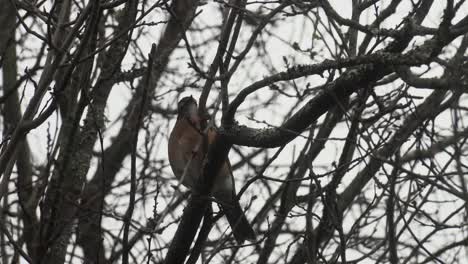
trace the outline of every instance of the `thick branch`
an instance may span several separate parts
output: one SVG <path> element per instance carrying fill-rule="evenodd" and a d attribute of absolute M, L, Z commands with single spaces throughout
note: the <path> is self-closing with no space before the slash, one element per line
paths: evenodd
<path fill-rule="evenodd" d="M 343 66 L 338 61 L 326 62 L 322 64 L 303 67 L 298 67 L 283 73 L 277 74 L 256 83 L 244 89 L 232 102 L 223 121 L 224 128 L 220 131 L 234 144 L 256 147 L 277 147 L 285 144 L 292 140 L 332 107 L 340 103 L 354 92 L 375 82 L 392 71 L 392 64 L 410 64 L 417 65 L 427 63 L 439 53 L 444 44 L 449 42 L 456 36 L 451 36 L 443 39 L 435 38 L 427 41 L 422 45 L 403 55 L 395 54 L 403 49 L 404 45 L 394 43 L 382 51 L 370 56 L 357 57 L 353 59 L 342 60 Z M 318 74 L 327 69 L 337 67 L 343 67 L 356 65 L 365 64 L 348 70 L 335 81 L 325 85 L 323 91 L 310 101 L 280 127 L 264 129 L 254 129 L 234 124 L 234 115 L 237 109 L 247 96 L 260 88 L 281 80 L 289 80 L 313 74 Z"/>

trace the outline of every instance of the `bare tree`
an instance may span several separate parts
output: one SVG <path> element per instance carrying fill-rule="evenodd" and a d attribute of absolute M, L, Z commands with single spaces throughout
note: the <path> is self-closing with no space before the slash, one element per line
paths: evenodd
<path fill-rule="evenodd" d="M 468 255 L 468 132 L 467 120 L 468 62 L 468 4 L 463 0 L 448 0 L 256 1 L 234 0 L 206 2 L 191 0 L 158 1 L 116 0 L 94 1 L 48 1 L 0 0 L 0 45 L 2 137 L 0 159 L 0 263 L 12 263 L 324 263 L 464 263 Z M 215 127 L 218 134 L 205 155 L 202 178 L 191 191 L 177 183 L 167 161 L 167 139 L 175 120 L 177 100 L 190 93 L 198 99 L 199 114 L 204 117 L 202 128 Z M 256 232 L 257 240 L 239 246 L 215 200 L 209 197 L 216 175 L 229 154 L 240 201 Z"/>

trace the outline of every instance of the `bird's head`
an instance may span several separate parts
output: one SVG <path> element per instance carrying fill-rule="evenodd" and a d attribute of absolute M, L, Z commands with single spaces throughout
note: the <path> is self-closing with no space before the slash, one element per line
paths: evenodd
<path fill-rule="evenodd" d="M 182 98 L 178 103 L 178 108 L 177 106 L 178 114 L 178 118 L 185 117 L 192 117 L 197 116 L 197 103 L 195 99 L 191 96 L 189 96 Z"/>

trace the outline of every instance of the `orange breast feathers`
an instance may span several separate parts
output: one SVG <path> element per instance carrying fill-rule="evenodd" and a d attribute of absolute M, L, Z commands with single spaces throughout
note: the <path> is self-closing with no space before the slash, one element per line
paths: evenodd
<path fill-rule="evenodd" d="M 169 138 L 168 153 L 170 165 L 176 177 L 188 188 L 192 188 L 201 175 L 203 167 L 203 161 L 209 145 L 213 143 L 216 135 L 216 130 L 212 128 L 208 129 L 207 134 L 208 146 L 203 146 L 203 136 L 196 126 L 190 123 L 189 119 L 184 118 L 177 120 Z M 217 177 L 213 192 L 220 190 L 233 190 L 232 176 L 229 165 L 228 160 L 227 160 Z"/>

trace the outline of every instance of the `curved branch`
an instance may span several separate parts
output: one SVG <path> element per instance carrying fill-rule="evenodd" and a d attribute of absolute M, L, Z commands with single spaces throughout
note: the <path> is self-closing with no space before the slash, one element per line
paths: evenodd
<path fill-rule="evenodd" d="M 443 46 L 453 40 L 457 36 L 452 35 L 440 37 L 436 36 L 418 47 L 404 54 L 396 54 L 406 47 L 399 42 L 408 43 L 409 40 L 405 39 L 394 42 L 382 51 L 370 55 L 335 61 L 326 61 L 320 64 L 314 65 L 298 66 L 287 71 L 266 78 L 242 90 L 230 105 L 223 119 L 223 127 L 221 131 L 233 144 L 257 147 L 278 147 L 287 143 L 295 138 L 313 122 L 332 107 L 360 89 L 369 85 L 393 71 L 394 65 L 419 65 L 427 63 L 440 52 Z M 324 85 L 323 91 L 310 101 L 280 127 L 265 129 L 255 129 L 235 124 L 234 117 L 237 109 L 247 96 L 261 88 L 278 81 L 289 80 L 314 74 L 319 74 L 325 70 L 339 68 L 355 66 L 360 65 L 348 70 L 333 82 Z M 408 30 L 403 28 L 402 33 Z"/>

